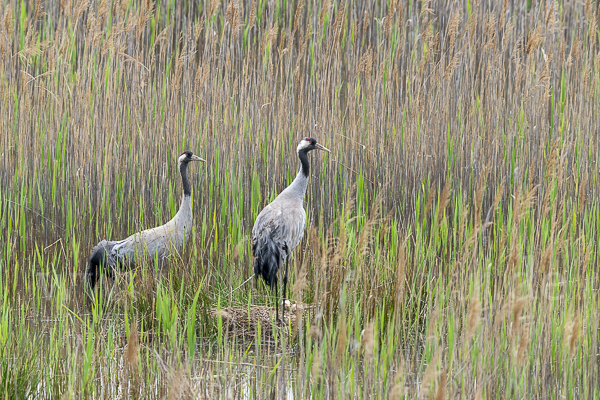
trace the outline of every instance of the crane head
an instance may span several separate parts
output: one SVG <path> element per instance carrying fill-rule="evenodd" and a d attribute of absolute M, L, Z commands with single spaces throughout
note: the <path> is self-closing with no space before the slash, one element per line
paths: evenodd
<path fill-rule="evenodd" d="M 192 161 L 198 161 L 205 162 L 207 161 L 195 155 L 190 151 L 186 149 L 180 156 L 178 160 L 178 164 L 187 163 L 188 163 Z"/>
<path fill-rule="evenodd" d="M 302 139 L 298 145 L 297 150 L 299 153 L 301 150 L 308 151 L 306 152 L 316 149 L 328 152 L 330 152 L 330 150 L 318 143 L 317 143 L 316 139 L 308 137 Z"/>

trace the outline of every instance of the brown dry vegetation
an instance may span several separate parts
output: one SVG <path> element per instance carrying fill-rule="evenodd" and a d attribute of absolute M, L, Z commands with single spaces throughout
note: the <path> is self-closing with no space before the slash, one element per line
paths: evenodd
<path fill-rule="evenodd" d="M 0 3 L 0 385 L 8 398 L 267 398 L 283 389 L 276 378 L 297 398 L 595 398 L 599 396 L 598 270 L 600 87 L 600 2 L 476 1 L 305 2 L 185 2 L 109 1 L 11 2 Z M 292 297 L 314 309 L 286 343 L 283 360 L 281 337 L 242 339 L 229 333 L 220 310 L 229 306 L 241 310 L 273 304 L 266 286 L 240 285 L 252 275 L 249 234 L 258 211 L 295 177 L 298 162 L 293 153 L 298 139 L 311 135 L 333 151 L 330 155 L 312 154 L 312 183 L 306 198 L 307 232 L 293 259 Z M 191 240 L 157 281 L 148 267 L 119 276 L 114 286 L 105 280 L 95 302 L 85 301 L 81 277 L 90 248 L 102 238 L 123 238 L 133 231 L 164 223 L 177 210 L 180 192 L 175 159 L 186 148 L 209 160 L 191 170 L 195 223 Z"/>

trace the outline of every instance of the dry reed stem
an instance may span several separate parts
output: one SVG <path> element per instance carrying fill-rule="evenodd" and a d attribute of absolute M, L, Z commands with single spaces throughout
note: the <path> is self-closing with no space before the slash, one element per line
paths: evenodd
<path fill-rule="evenodd" d="M 139 339 L 138 335 L 137 322 L 131 323 L 131 325 L 127 343 L 125 351 L 125 361 L 126 369 L 135 376 L 138 372 L 139 354 Z"/>
<path fill-rule="evenodd" d="M 446 387 L 447 383 L 447 371 L 444 369 L 441 374 L 440 380 L 436 391 L 435 400 L 445 400 L 447 397 L 447 391 Z"/>
<path fill-rule="evenodd" d="M 419 398 L 423 399 L 429 397 L 428 394 L 430 387 L 438 377 L 440 373 L 438 366 L 441 356 L 441 349 L 438 349 L 433 356 L 424 373 L 422 381 L 419 389 L 420 393 Z"/>
<path fill-rule="evenodd" d="M 477 286 L 474 291 L 475 295 L 473 297 L 470 301 L 468 307 L 468 312 L 466 324 L 466 336 L 467 340 L 473 337 L 479 325 L 481 318 L 481 303 L 478 298 L 479 294 L 479 289 Z"/>

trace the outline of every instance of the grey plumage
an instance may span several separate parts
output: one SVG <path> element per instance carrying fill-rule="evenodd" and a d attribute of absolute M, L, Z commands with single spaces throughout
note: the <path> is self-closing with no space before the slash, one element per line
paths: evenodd
<path fill-rule="evenodd" d="M 288 207 L 284 201 L 274 202 L 265 208 L 258 217 L 253 230 L 253 252 L 255 257 L 254 268 L 255 276 L 262 277 L 269 286 L 277 290 L 277 273 L 280 267 L 289 257 L 300 242 L 303 236 L 306 215 L 301 203 L 299 207 Z M 284 277 L 284 288 L 287 283 L 287 272 Z"/>
<path fill-rule="evenodd" d="M 277 293 L 278 287 L 277 273 L 284 262 L 286 266 L 286 270 L 283 277 L 284 288 L 283 293 L 285 299 L 287 283 L 287 260 L 303 238 L 306 219 L 306 213 L 303 207 L 303 200 L 308 184 L 310 167 L 307 154 L 315 148 L 329 152 L 329 150 L 317 143 L 315 139 L 305 138 L 300 141 L 297 148 L 297 154 L 301 163 L 300 171 L 290 186 L 281 192 L 274 201 L 267 205 L 260 213 L 257 218 L 252 231 L 253 240 L 254 270 L 256 278 L 262 277 L 269 286 Z M 276 307 L 278 316 L 278 298 Z"/>
<path fill-rule="evenodd" d="M 193 220 L 191 201 L 191 190 L 187 176 L 187 166 L 190 161 L 206 161 L 186 150 L 178 159 L 178 168 L 181 175 L 183 187 L 183 198 L 179 209 L 175 216 L 164 225 L 136 233 L 123 240 L 115 241 L 101 240 L 92 250 L 88 264 L 86 279 L 92 291 L 99 277 L 99 269 L 104 268 L 107 275 L 113 278 L 116 267 L 122 270 L 130 270 L 141 261 L 151 261 L 157 258 L 160 268 L 168 256 L 175 250 L 180 249 L 189 236 Z"/>

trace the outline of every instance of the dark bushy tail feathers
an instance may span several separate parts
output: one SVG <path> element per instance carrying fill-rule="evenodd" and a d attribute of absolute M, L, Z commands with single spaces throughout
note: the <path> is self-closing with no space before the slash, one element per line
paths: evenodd
<path fill-rule="evenodd" d="M 86 281 L 91 291 L 93 291 L 100 276 L 101 269 L 103 269 L 105 274 L 107 274 L 110 278 L 114 278 L 115 267 L 116 265 L 116 260 L 110 257 L 110 252 L 116 244 L 121 242 L 110 242 L 106 240 L 102 240 L 93 248 L 89 259 L 87 272 L 86 273 Z"/>
<path fill-rule="evenodd" d="M 86 281 L 89 286 L 90 290 L 93 291 L 95 287 L 97 281 L 99 277 L 99 269 L 105 266 L 107 258 L 107 251 L 105 246 L 101 243 L 94 247 L 90 256 L 88 264 L 88 268 L 86 274 Z"/>
<path fill-rule="evenodd" d="M 277 283 L 277 272 L 280 266 L 281 258 L 281 253 L 278 245 L 273 240 L 272 235 L 260 235 L 253 244 L 254 264 L 254 271 L 256 278 L 262 277 L 271 288 L 274 288 Z"/>

